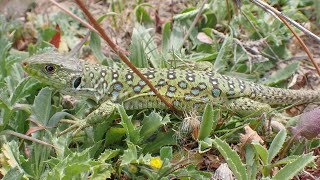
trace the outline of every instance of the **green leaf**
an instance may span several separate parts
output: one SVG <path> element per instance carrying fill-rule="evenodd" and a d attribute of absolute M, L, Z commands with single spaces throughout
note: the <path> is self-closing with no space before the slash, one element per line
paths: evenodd
<path fill-rule="evenodd" d="M 94 161 L 91 157 L 90 159 L 90 152 L 91 148 L 87 148 L 87 149 L 82 150 L 82 152 L 70 152 L 66 157 L 54 158 L 47 160 L 46 164 L 52 167 L 47 175 L 47 177 L 42 177 L 45 179 L 78 179 L 82 177 L 81 179 L 86 179 L 92 166 L 97 164 L 101 162 L 99 162 Z"/>
<path fill-rule="evenodd" d="M 6 61 L 9 49 L 11 48 L 12 42 L 9 42 L 6 38 L 2 37 L 2 39 L 0 36 L 0 80 L 2 81 L 3 78 L 7 76 L 8 73 L 6 67 L 5 69 L 6 65 L 7 61 Z"/>
<path fill-rule="evenodd" d="M 11 98 L 11 104 L 17 103 L 16 102 L 17 100 L 21 95 L 24 91 L 24 89 L 27 83 L 29 82 L 30 78 L 26 78 L 22 80 L 18 85 L 13 94 Z"/>
<path fill-rule="evenodd" d="M 62 176 L 62 180 L 68 180 L 72 179 L 78 175 L 82 173 L 88 172 L 89 171 L 91 166 L 87 163 L 86 162 L 82 163 L 74 163 L 66 165 L 64 171 L 65 173 L 63 177 Z"/>
<path fill-rule="evenodd" d="M 122 156 L 121 157 L 121 164 L 120 166 L 128 165 L 132 163 L 138 163 L 138 158 L 137 149 L 136 145 L 132 144 L 134 143 L 128 142 L 127 141 L 128 149 L 124 150 L 124 152 Z"/>
<path fill-rule="evenodd" d="M 161 49 L 163 54 L 168 53 L 169 49 L 170 49 L 169 44 L 170 46 L 170 40 L 171 28 L 171 24 L 172 23 L 168 22 L 163 26 L 162 36 L 162 40 L 161 43 L 162 41 Z"/>
<path fill-rule="evenodd" d="M 141 37 L 137 29 L 135 28 L 134 27 L 132 34 L 132 38 L 130 48 L 130 54 L 129 58 L 132 63 L 137 67 L 143 68 L 144 67 L 148 67 L 148 61 L 145 54 L 145 51 Z"/>
<path fill-rule="evenodd" d="M 171 145 L 177 145 L 174 131 L 170 130 L 166 132 L 161 132 L 157 133 L 156 139 L 153 141 L 149 143 L 145 143 L 143 146 L 143 153 L 157 153 L 161 147 Z"/>
<path fill-rule="evenodd" d="M 164 160 L 166 159 L 171 160 L 172 158 L 172 151 L 173 151 L 171 146 L 164 146 L 166 147 L 162 147 L 160 150 L 160 156 L 161 160 L 165 161 Z"/>
<path fill-rule="evenodd" d="M 292 162 L 288 164 L 278 171 L 278 173 L 272 178 L 275 180 L 291 179 L 293 177 L 298 173 L 306 166 L 315 159 L 315 156 L 312 156 L 312 153 L 308 153 L 310 154 L 304 154 L 302 155 Z"/>
<path fill-rule="evenodd" d="M 109 179 L 111 178 L 111 174 L 112 174 L 114 170 L 113 171 L 112 165 L 105 163 L 101 164 L 98 165 L 94 166 L 93 165 L 92 172 L 92 173 L 89 179 L 96 180 L 102 180 Z"/>
<path fill-rule="evenodd" d="M 147 6 L 145 5 L 151 6 L 147 4 L 142 4 L 138 5 L 135 9 L 135 13 L 137 21 L 141 24 L 148 25 L 152 25 L 153 23 L 153 21 L 149 14 L 142 6 L 142 5 Z"/>
<path fill-rule="evenodd" d="M 219 151 L 222 155 L 235 176 L 237 180 L 246 180 L 248 179 L 245 166 L 241 161 L 240 157 L 239 156 L 236 152 L 232 150 L 228 144 L 217 137 L 212 141 L 213 144 Z"/>
<path fill-rule="evenodd" d="M 227 63 L 228 57 L 233 48 L 232 47 L 233 37 L 231 36 L 226 36 L 222 45 L 219 51 L 216 59 L 215 60 L 214 65 L 214 69 L 215 71 L 220 72 L 226 69 L 228 61 Z"/>
<path fill-rule="evenodd" d="M 206 105 L 203 116 L 202 117 L 202 121 L 201 121 L 199 133 L 198 140 L 202 140 L 201 141 L 210 136 L 210 135 L 212 131 L 215 127 L 219 119 L 220 112 L 218 109 L 214 110 L 213 109 L 212 105 L 210 103 Z"/>
<path fill-rule="evenodd" d="M 70 115 L 69 113 L 65 112 L 56 112 L 50 119 L 48 123 L 48 126 L 50 126 L 54 127 L 58 124 L 60 120 L 64 118 L 66 116 Z"/>
<path fill-rule="evenodd" d="M 109 146 L 117 143 L 121 141 L 122 139 L 126 134 L 126 129 L 121 127 L 122 128 L 118 127 L 112 127 L 107 131 L 106 136 L 107 137 L 105 142 L 105 146 Z"/>
<path fill-rule="evenodd" d="M 120 153 L 120 149 L 113 150 L 111 149 L 107 149 L 102 153 L 101 154 L 98 159 L 99 161 L 104 162 L 111 159 L 115 157 Z"/>
<path fill-rule="evenodd" d="M 252 141 L 252 144 L 254 147 L 256 151 L 260 157 L 263 163 L 263 165 L 268 165 L 268 160 L 269 154 L 266 148 L 262 146 L 259 142 L 254 141 L 253 143 Z"/>
<path fill-rule="evenodd" d="M 270 164 L 273 158 L 277 155 L 284 143 L 286 138 L 286 130 L 284 129 L 282 130 L 276 135 L 269 148 L 268 153 L 269 154 L 268 157 L 268 163 Z"/>
<path fill-rule="evenodd" d="M 296 62 L 289 65 L 284 68 L 279 70 L 275 73 L 269 77 L 268 77 L 266 81 L 260 82 L 266 85 L 271 86 L 275 85 L 282 81 L 287 79 L 293 75 L 297 70 L 299 67 L 300 63 Z"/>
<path fill-rule="evenodd" d="M 170 120 L 169 116 L 165 116 L 164 119 L 160 114 L 153 111 L 153 112 L 150 113 L 149 116 L 145 116 L 142 122 L 142 127 L 140 131 L 140 137 L 144 139 L 145 140 L 151 136 L 152 135 L 159 130 L 159 128 L 165 125 L 170 122 Z"/>
<path fill-rule="evenodd" d="M 133 41 L 140 41 L 138 42 L 133 42 L 131 43 L 138 44 L 140 45 L 138 46 L 133 50 L 136 50 L 140 52 L 130 52 L 133 53 L 138 54 L 139 53 L 141 55 L 144 53 L 146 56 L 147 54 L 146 59 L 151 65 L 151 66 L 156 68 L 159 67 L 161 55 L 159 53 L 157 49 L 157 46 L 155 42 L 153 37 L 150 34 L 151 29 L 147 29 L 139 24 L 140 23 L 135 23 L 135 27 L 134 27 L 137 33 L 136 35 L 135 33 L 135 40 Z M 135 58 L 139 57 L 136 54 L 136 56 Z M 147 61 L 142 63 L 147 63 Z M 147 65 L 143 66 L 146 67 L 147 67 Z"/>
<path fill-rule="evenodd" d="M 204 171 L 202 171 L 198 170 L 197 166 L 193 164 L 190 164 L 183 168 L 178 168 L 178 170 L 171 174 L 175 174 L 177 178 L 178 177 L 181 177 L 177 179 L 186 180 L 192 179 L 197 180 L 201 180 L 210 179 L 212 176 L 212 174 L 208 172 Z M 164 179 L 166 178 L 161 178 Z"/>
<path fill-rule="evenodd" d="M 50 88 L 46 87 L 47 88 L 43 88 L 35 98 L 33 108 L 32 106 L 32 111 L 35 116 L 36 116 L 37 120 L 43 124 L 43 125 L 47 125 L 48 120 L 49 120 L 51 109 L 51 99 L 52 91 Z"/>
<path fill-rule="evenodd" d="M 167 48 L 176 53 L 180 53 L 180 49 L 178 48 L 182 47 L 183 43 L 184 43 L 183 40 L 184 39 L 183 24 L 179 21 L 175 21 L 173 25 L 172 30 L 170 37 L 170 42 Z"/>
<path fill-rule="evenodd" d="M 249 179 L 256 179 L 256 176 L 258 172 L 258 168 L 259 160 L 256 158 L 255 157 L 256 155 L 254 151 L 255 151 L 253 146 L 249 145 L 245 145 L 245 154 L 247 170 L 247 173 L 249 177 Z"/>
<path fill-rule="evenodd" d="M 23 174 L 19 169 L 18 167 L 13 167 L 15 168 L 10 168 L 9 170 L 2 179 L 3 180 L 12 180 L 19 179 L 23 179 Z"/>
<path fill-rule="evenodd" d="M 134 144 L 137 144 L 140 138 L 139 134 L 139 130 L 135 129 L 135 128 L 132 122 L 131 121 L 132 116 L 128 117 L 128 115 L 126 113 L 124 107 L 120 105 L 118 105 L 117 108 L 119 113 L 121 117 L 121 125 L 125 128 L 127 136 L 127 139 Z"/>
<path fill-rule="evenodd" d="M 91 32 L 90 39 L 90 44 L 89 42 L 90 47 L 92 50 L 92 52 L 99 62 L 102 63 L 106 58 L 102 52 L 101 49 L 101 43 L 100 36 L 97 34 L 93 32 Z"/>
<path fill-rule="evenodd" d="M 204 153 L 211 149 L 207 149 L 211 147 L 212 147 L 212 139 L 208 137 L 207 136 L 204 140 L 200 140 L 198 141 L 199 147 L 199 153 Z"/>
<path fill-rule="evenodd" d="M 217 18 L 214 12 L 213 12 L 209 10 L 208 12 L 204 13 L 204 16 L 207 18 L 203 18 L 201 22 L 200 29 L 207 28 L 214 28 L 216 26 L 217 22 Z"/>
<path fill-rule="evenodd" d="M 183 20 L 192 18 L 196 16 L 199 11 L 199 9 L 194 9 L 183 13 L 175 15 L 173 18 L 174 21 L 181 21 Z M 207 4 L 203 7 L 203 11 L 209 10 L 210 8 L 211 7 Z"/>
<path fill-rule="evenodd" d="M 23 160 L 23 156 L 20 154 L 19 149 L 18 143 L 15 141 L 11 141 L 3 144 L 1 148 L 2 153 L 1 154 L 5 156 L 6 164 L 8 164 L 13 168 L 17 169 L 21 172 L 19 173 L 14 170 L 13 169 L 9 176 L 19 176 L 20 173 L 27 175 L 26 174 L 23 168 L 22 164 L 20 160 L 22 158 Z"/>
<path fill-rule="evenodd" d="M 287 164 L 292 162 L 298 158 L 299 157 L 301 156 L 299 155 L 291 155 L 283 159 L 277 161 L 271 164 L 274 166 L 274 167 Z"/>

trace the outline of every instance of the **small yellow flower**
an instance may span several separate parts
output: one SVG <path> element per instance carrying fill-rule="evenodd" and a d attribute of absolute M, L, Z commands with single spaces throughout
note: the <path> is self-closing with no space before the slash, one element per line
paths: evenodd
<path fill-rule="evenodd" d="M 152 157 L 150 161 L 150 166 L 154 169 L 160 169 L 162 167 L 162 163 L 163 163 L 161 159 L 159 158 L 161 157 Z"/>

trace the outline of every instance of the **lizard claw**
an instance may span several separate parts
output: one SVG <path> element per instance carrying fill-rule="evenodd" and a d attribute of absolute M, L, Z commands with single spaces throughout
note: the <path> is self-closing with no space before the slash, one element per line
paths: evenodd
<path fill-rule="evenodd" d="M 74 120 L 64 119 L 60 120 L 60 122 L 65 123 L 72 124 L 72 125 L 58 134 L 58 136 L 60 136 L 69 132 L 72 132 L 73 130 L 72 136 L 74 136 L 82 130 L 90 126 L 91 125 L 87 124 L 86 120 L 81 120 L 77 118 L 76 119 L 78 120 Z"/>
<path fill-rule="evenodd" d="M 72 132 L 72 136 L 74 136 L 82 130 L 86 128 L 95 124 L 99 123 L 105 119 L 107 119 L 114 111 L 116 107 L 115 104 L 109 101 L 107 101 L 103 103 L 97 109 L 92 112 L 87 116 L 83 119 L 79 119 L 76 117 L 72 115 L 67 116 L 71 119 L 63 119 L 59 122 L 71 124 L 71 126 L 59 133 L 59 137 L 60 136 L 69 132 Z"/>

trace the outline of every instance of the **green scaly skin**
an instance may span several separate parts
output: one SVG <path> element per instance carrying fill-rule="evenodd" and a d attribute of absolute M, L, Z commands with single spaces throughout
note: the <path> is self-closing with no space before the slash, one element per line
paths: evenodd
<path fill-rule="evenodd" d="M 97 64 L 90 64 L 82 60 L 52 52 L 33 56 L 22 62 L 23 69 L 31 76 L 57 89 L 65 94 L 83 96 L 94 100 L 101 105 L 83 120 L 73 121 L 65 121 L 74 124 L 62 133 L 68 132 L 74 129 L 76 133 L 86 127 L 102 121 L 106 117 L 110 116 L 115 109 L 115 104 L 123 104 L 124 108 L 128 110 L 151 108 L 160 109 L 168 109 L 154 94 L 146 84 L 131 69 L 125 68 L 119 68 L 115 69 Z M 177 109 L 183 111 L 188 111 L 195 109 L 199 111 L 203 110 L 205 105 L 210 103 L 224 107 L 241 115 L 246 115 L 258 112 L 266 112 L 271 110 L 270 105 L 285 104 L 299 104 L 320 101 L 320 95 L 317 91 L 295 90 L 289 90 L 269 87 L 207 71 L 205 72 L 189 70 L 167 69 L 141 68 L 140 71 L 144 74 L 163 97 Z"/>

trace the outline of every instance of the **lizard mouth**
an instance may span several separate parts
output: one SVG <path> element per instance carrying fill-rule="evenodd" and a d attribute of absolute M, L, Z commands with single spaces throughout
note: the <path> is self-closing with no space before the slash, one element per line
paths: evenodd
<path fill-rule="evenodd" d="M 28 67 L 29 63 L 26 61 L 22 61 L 21 64 L 24 69 Z"/>
<path fill-rule="evenodd" d="M 31 75 L 35 72 L 33 72 L 31 67 L 30 69 L 30 63 L 25 60 L 21 62 L 21 65 L 24 71 L 28 73 L 30 75 Z"/>

